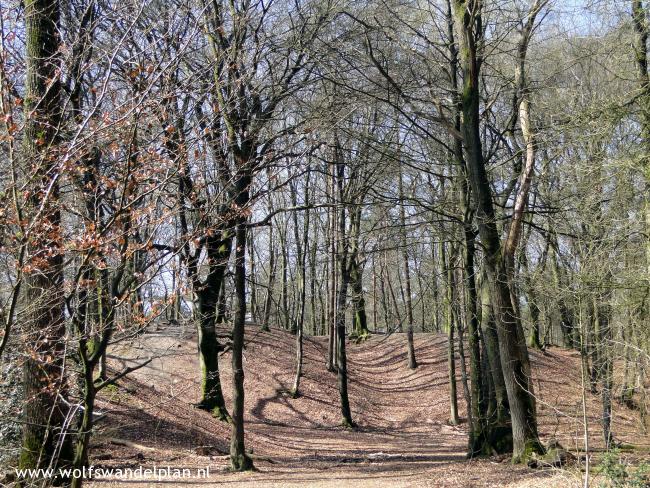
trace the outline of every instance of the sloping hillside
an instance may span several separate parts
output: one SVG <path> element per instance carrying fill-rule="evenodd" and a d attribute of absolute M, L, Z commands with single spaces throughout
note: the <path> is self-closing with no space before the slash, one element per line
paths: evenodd
<path fill-rule="evenodd" d="M 112 351 L 111 364 L 115 368 L 154 353 L 158 358 L 103 395 L 99 409 L 107 414 L 101 421 L 93 452 L 93 466 L 124 467 L 149 466 L 196 469 L 209 467 L 211 483 L 231 482 L 241 486 L 316 486 L 496 486 L 545 484 L 558 477 L 556 471 L 534 471 L 494 460 L 466 461 L 466 426 L 448 426 L 449 407 L 446 366 L 446 338 L 440 335 L 416 334 L 416 349 L 419 366 L 414 372 L 406 368 L 405 335 L 374 336 L 362 344 L 349 344 L 350 398 L 357 430 L 351 431 L 341 428 L 335 375 L 324 370 L 327 347 L 325 338 L 305 338 L 305 364 L 300 397 L 292 400 L 287 393 L 294 375 L 294 337 L 283 331 L 262 332 L 249 326 L 245 355 L 247 448 L 252 449 L 259 472 L 239 474 L 226 472 L 230 426 L 191 406 L 198 400 L 199 384 L 195 339 L 181 336 L 172 328 L 139 337 L 130 347 Z M 553 348 L 545 354 L 532 353 L 542 435 L 545 441 L 556 437 L 566 448 L 581 450 L 583 439 L 578 354 Z M 637 413 L 615 406 L 614 432 L 618 440 L 639 445 Z M 598 396 L 588 396 L 592 447 L 600 447 L 598 416 L 600 409 Z M 230 403 L 230 357 L 226 353 L 221 359 L 225 396 Z M 96 481 L 91 486 L 122 486 L 119 482 Z M 459 382 L 459 406 L 464 417 L 462 388 Z M 209 480 L 183 480 L 183 485 Z M 571 476 L 562 474 L 559 479 L 568 482 Z"/>

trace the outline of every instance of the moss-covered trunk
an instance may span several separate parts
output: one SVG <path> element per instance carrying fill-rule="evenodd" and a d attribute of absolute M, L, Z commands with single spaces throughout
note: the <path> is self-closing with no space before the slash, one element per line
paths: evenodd
<path fill-rule="evenodd" d="M 216 233 L 206 241 L 206 252 L 210 260 L 207 278 L 203 281 L 199 280 L 197 270 L 189 270 L 193 276 L 194 300 L 194 310 L 198 333 L 199 359 L 201 370 L 201 399 L 197 407 L 210 412 L 217 418 L 224 420 L 230 420 L 223 395 L 220 378 L 219 361 L 219 354 L 222 349 L 218 341 L 217 332 L 217 325 L 225 311 L 219 309 L 220 296 L 224 293 L 224 278 L 226 266 L 231 252 L 232 240 L 232 231 L 228 229 Z"/>
<path fill-rule="evenodd" d="M 229 416 L 226 408 L 221 386 L 219 366 L 219 357 L 220 347 L 218 342 L 216 326 L 216 314 L 219 290 L 206 287 L 196 292 L 197 298 L 195 302 L 198 330 L 199 359 L 201 371 L 201 399 L 196 407 L 210 412 L 216 417 L 222 420 L 227 420 Z"/>
<path fill-rule="evenodd" d="M 33 271 L 26 271 L 24 276 L 26 313 L 24 379 L 23 440 L 19 468 L 43 468 L 67 465 L 71 458 L 70 443 L 64 435 L 65 404 L 58 399 L 66 396 L 66 379 L 64 375 L 66 325 L 64 319 L 63 270 L 63 249 L 59 203 L 58 160 L 55 149 L 61 117 L 61 83 L 59 77 L 60 46 L 59 31 L 60 6 L 58 0 L 26 0 L 24 4 L 26 51 L 25 109 L 24 146 L 25 172 L 33 174 L 27 211 L 27 218 L 36 219 L 32 226 L 28 248 L 28 263 Z"/>
<path fill-rule="evenodd" d="M 497 328 L 500 355 L 511 415 L 513 439 L 513 461 L 524 461 L 535 451 L 543 452 L 543 447 L 538 439 L 536 409 L 525 342 L 519 330 L 518 318 L 513 307 L 508 275 L 501 242 L 496 225 L 496 218 L 492 198 L 492 192 L 483 157 L 480 129 L 480 71 L 482 60 L 480 52 L 483 32 L 480 4 L 472 0 L 454 0 L 454 15 L 460 35 L 460 56 L 463 75 L 463 91 L 461 99 L 463 116 L 462 130 L 464 142 L 464 153 L 476 209 L 476 217 L 482 244 L 485 250 L 485 266 L 487 273 L 491 300 Z"/>

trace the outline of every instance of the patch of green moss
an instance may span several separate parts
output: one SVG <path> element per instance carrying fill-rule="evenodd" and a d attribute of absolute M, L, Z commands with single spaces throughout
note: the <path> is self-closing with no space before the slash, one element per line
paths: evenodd
<path fill-rule="evenodd" d="M 36 435 L 28 435 L 23 438 L 23 442 L 18 464 L 18 469 L 38 468 L 38 462 L 42 445 L 42 439 Z"/>
<path fill-rule="evenodd" d="M 369 339 L 370 335 L 370 334 L 368 330 L 364 330 L 360 331 L 354 331 L 349 334 L 349 339 L 357 344 L 359 344 Z"/>
<path fill-rule="evenodd" d="M 534 455 L 544 455 L 546 452 L 543 445 L 537 440 L 530 439 L 527 440 L 521 453 L 517 454 L 513 454 L 512 463 L 515 464 L 526 464 L 532 459 Z"/>
<path fill-rule="evenodd" d="M 225 407 L 217 406 L 216 406 L 211 409 L 211 413 L 213 417 L 221 421 L 232 423 L 232 419 Z"/>
<path fill-rule="evenodd" d="M 231 463 L 230 469 L 235 472 L 254 471 L 255 469 L 252 459 L 246 454 L 242 454 L 235 456 L 231 455 L 230 459 Z"/>
<path fill-rule="evenodd" d="M 119 388 L 116 384 L 112 383 L 103 388 L 103 389 L 105 392 L 113 394 L 118 394 L 119 392 Z"/>

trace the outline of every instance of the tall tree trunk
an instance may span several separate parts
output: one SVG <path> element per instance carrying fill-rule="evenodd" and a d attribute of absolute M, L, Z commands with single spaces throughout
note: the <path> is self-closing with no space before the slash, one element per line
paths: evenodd
<path fill-rule="evenodd" d="M 297 316 L 296 353 L 296 372 L 292 389 L 291 394 L 294 399 L 298 397 L 303 364 L 303 339 L 304 323 L 306 303 L 306 254 L 309 247 L 309 235 L 310 213 L 306 209 L 304 219 L 302 236 L 299 234 L 297 213 L 293 212 L 294 235 L 296 242 L 298 265 L 299 293 L 298 302 L 299 311 Z M 306 175 L 305 191 L 305 205 L 309 205 L 309 195 L 310 173 L 308 168 Z M 297 207 L 296 190 L 295 186 L 292 190 L 293 205 Z"/>
<path fill-rule="evenodd" d="M 367 322 L 367 317 L 363 285 L 363 264 L 361 263 L 360 246 L 361 215 L 362 209 L 361 205 L 356 205 L 351 212 L 351 229 L 350 272 L 350 276 L 352 291 L 352 295 L 351 299 L 353 316 L 353 325 L 352 329 L 358 341 L 366 338 L 369 334 Z"/>
<path fill-rule="evenodd" d="M 35 221 L 28 249 L 29 260 L 34 264 L 34 270 L 25 272 L 25 302 L 29 308 L 25 332 L 27 351 L 24 367 L 24 382 L 23 437 L 19 468 L 42 468 L 66 466 L 72 458 L 71 445 L 63 429 L 67 411 L 59 398 L 67 396 L 64 372 L 66 327 L 64 317 L 63 274 L 63 248 L 61 229 L 61 215 L 59 206 L 58 159 L 55 149 L 61 117 L 61 83 L 59 77 L 60 46 L 59 31 L 60 6 L 58 0 L 25 0 L 26 69 L 25 88 L 25 114 L 24 141 L 25 171 L 29 173 L 35 170 L 28 211 L 29 217 Z"/>
<path fill-rule="evenodd" d="M 269 227 L 269 262 L 268 260 L 269 271 L 264 308 L 264 314 L 261 327 L 263 331 L 270 331 L 270 322 L 271 310 L 273 306 L 273 291 L 275 283 L 276 269 L 276 256 L 274 238 L 274 227 L 271 223 Z M 271 197 L 269 194 L 268 211 L 270 215 L 273 211 L 273 207 Z"/>
<path fill-rule="evenodd" d="M 347 289 L 349 278 L 346 276 L 342 277 L 337 297 L 337 309 L 336 330 L 337 352 L 336 356 L 337 360 L 338 385 L 339 389 L 341 413 L 342 417 L 342 425 L 349 428 L 355 426 L 351 414 L 348 391 L 347 359 L 346 354 L 346 349 L 345 312 Z M 340 265 L 342 269 L 345 265 L 345 261 L 341 258 Z M 342 274 L 347 274 L 347 271 L 342 270 Z"/>
<path fill-rule="evenodd" d="M 358 339 L 362 339 L 368 336 L 369 332 L 368 328 L 363 285 L 363 271 L 361 266 L 358 262 L 358 258 L 354 258 L 356 263 L 352 265 L 351 275 L 352 293 L 353 321 L 353 329 L 355 334 Z"/>
<path fill-rule="evenodd" d="M 345 316 L 348 285 L 350 281 L 349 246 L 346 234 L 346 206 L 342 205 L 339 211 L 338 220 L 337 256 L 341 278 L 337 296 L 336 319 L 336 338 L 337 352 L 336 350 L 339 393 L 342 418 L 342 425 L 349 428 L 355 425 L 352 419 L 348 393 L 347 359 L 346 352 L 346 337 Z M 345 167 L 341 160 L 340 148 L 337 139 L 336 146 L 336 182 L 338 190 L 338 203 L 345 202 L 344 189 Z"/>
<path fill-rule="evenodd" d="M 650 75 L 648 71 L 648 40 L 650 33 L 647 9 L 642 0 L 632 0 L 632 13 L 634 28 L 636 35 L 636 41 L 634 49 L 639 80 L 639 100 L 641 128 L 641 140 L 642 146 L 641 167 L 645 181 L 645 186 L 643 195 L 646 238 L 646 269 L 650 275 Z"/>
<path fill-rule="evenodd" d="M 463 307 L 457 301 L 456 306 L 458 308 L 457 315 L 458 319 L 456 321 L 458 350 L 461 375 L 461 383 L 463 387 L 463 395 L 466 401 L 466 410 L 468 413 L 467 419 L 469 430 L 472 434 L 478 429 L 475 425 L 480 419 L 472 415 L 473 407 L 472 394 L 468 380 L 467 363 L 465 352 L 465 340 L 464 335 L 465 331 L 463 314 L 462 311 Z M 456 283 L 461 280 L 456 279 Z"/>
<path fill-rule="evenodd" d="M 391 326 L 390 327 L 391 321 L 389 303 L 389 298 L 386 292 L 386 282 L 385 275 L 386 277 L 385 260 L 385 251 L 383 256 L 380 257 L 380 280 L 379 278 L 381 297 L 381 302 L 384 320 L 384 329 L 385 333 L 389 333 Z"/>
<path fill-rule="evenodd" d="M 459 424 L 457 392 L 455 352 L 454 333 L 456 326 L 456 320 L 454 302 L 455 298 L 454 293 L 453 253 L 453 250 L 447 258 L 444 241 L 439 243 L 441 262 L 444 268 L 444 272 L 446 289 L 446 296 L 445 300 L 447 331 L 448 336 L 447 345 L 448 375 L 448 380 L 450 392 L 450 415 L 449 422 L 453 425 Z"/>
<path fill-rule="evenodd" d="M 245 451 L 244 430 L 244 378 L 243 357 L 246 311 L 246 265 L 245 260 L 246 250 L 247 218 L 240 214 L 237 218 L 236 231 L 235 266 L 234 274 L 236 311 L 233 318 L 232 337 L 232 375 L 233 395 L 232 428 L 230 454 L 231 468 L 236 471 L 253 470 L 253 462 Z M 252 177 L 247 173 L 246 167 L 252 159 L 247 151 L 238 166 L 240 172 L 237 176 L 236 196 L 235 203 L 243 212 L 249 204 L 249 189 Z"/>
<path fill-rule="evenodd" d="M 414 326 L 411 283 L 406 233 L 406 224 L 403 181 L 403 168 L 400 160 L 399 170 L 398 187 L 400 206 L 399 208 L 401 229 L 401 250 L 405 280 L 405 298 L 407 325 L 406 333 L 407 337 L 407 366 L 412 370 L 417 368 L 414 343 Z"/>
<path fill-rule="evenodd" d="M 398 323 L 392 328 L 399 332 L 403 332 L 403 321 L 399 311 L 398 303 L 396 299 L 394 288 L 392 282 L 390 270 L 387 264 L 387 254 L 385 257 L 386 261 L 385 265 L 386 273 L 386 282 L 389 293 L 389 301 L 393 300 L 392 301 L 394 318 Z"/>
<path fill-rule="evenodd" d="M 603 437 L 607 451 L 611 448 L 613 440 L 612 427 L 612 399 L 613 377 L 613 364 L 611 350 L 612 346 L 611 341 L 611 327 L 610 323 L 611 313 L 611 308 L 608 302 L 608 297 L 604 296 L 599 298 L 599 302 L 595 307 L 598 326 L 599 365 L 600 367 L 599 374 L 601 381 L 602 417 Z"/>
<path fill-rule="evenodd" d="M 221 386 L 219 364 L 219 354 L 221 347 L 218 341 L 216 326 L 219 319 L 217 315 L 220 296 L 224 287 L 224 274 L 227 258 L 222 251 L 226 247 L 230 249 L 229 231 L 225 230 L 224 240 L 219 240 L 209 245 L 208 255 L 214 254 L 211 249 L 219 250 L 220 258 L 226 261 L 211 270 L 205 282 L 200 282 L 197 278 L 194 283 L 195 305 L 195 311 L 198 329 L 199 357 L 202 378 L 201 387 L 201 399 L 197 405 L 200 409 L 208 411 L 219 420 L 230 420 L 223 395 Z"/>
<path fill-rule="evenodd" d="M 181 234 L 184 244 L 179 255 L 187 270 L 187 277 L 192 286 L 193 300 L 192 314 L 198 333 L 198 348 L 201 373 L 201 398 L 196 407 L 208 411 L 221 420 L 230 420 L 223 395 L 221 386 L 218 356 L 221 348 L 217 338 L 217 324 L 225 321 L 225 304 L 222 295 L 225 289 L 225 273 L 231 253 L 233 232 L 225 223 L 214 224 L 205 217 L 201 219 L 201 225 L 195 229 L 190 228 L 192 214 L 203 210 L 197 202 L 194 193 L 194 186 L 187 159 L 183 152 L 185 145 L 181 136 L 182 132 L 179 128 L 167 139 L 166 148 L 171 158 L 178 161 L 179 166 L 178 191 L 179 219 Z M 191 250 L 189 243 L 190 232 L 200 232 L 205 241 L 204 246 L 207 263 L 207 276 L 201 280 L 199 265 L 201 250 Z"/>
<path fill-rule="evenodd" d="M 422 268 L 422 263 L 421 261 L 415 265 L 416 270 L 418 270 L 416 274 L 419 293 L 420 297 L 420 301 L 421 317 L 420 326 L 421 332 L 427 332 L 427 323 L 426 319 L 427 317 L 426 300 L 424 300 L 424 288 L 422 276 L 421 272 Z"/>
<path fill-rule="evenodd" d="M 434 243 L 435 235 L 432 235 L 431 258 L 435 272 L 432 273 L 432 286 L 433 294 L 432 298 L 433 302 L 432 325 L 432 331 L 436 333 L 441 333 L 440 320 L 440 296 L 438 275 L 437 271 L 438 263 L 438 256 L 436 250 L 436 246 Z M 444 270 L 444 262 L 439 269 Z"/>
<path fill-rule="evenodd" d="M 336 371 L 336 326 L 337 304 L 336 294 L 337 286 L 337 266 L 336 262 L 337 252 L 337 240 L 336 236 L 337 220 L 337 210 L 334 204 L 336 200 L 336 179 L 334 175 L 336 167 L 332 165 L 332 173 L 329 177 L 329 201 L 333 204 L 328 214 L 329 264 L 329 287 L 328 291 L 329 295 L 328 338 L 328 355 L 326 369 L 331 372 Z"/>
<path fill-rule="evenodd" d="M 476 236 L 473 226 L 473 219 L 474 215 L 471 205 L 471 198 L 468 179 L 468 171 L 463 154 L 462 141 L 454 137 L 452 148 L 452 158 L 461 170 L 460 195 L 460 207 L 462 214 L 462 219 L 464 242 L 464 278 L 467 304 L 468 328 L 469 333 L 468 342 L 470 357 L 471 381 L 471 389 L 468 402 L 468 417 L 470 421 L 470 433 L 468 441 L 468 456 L 472 457 L 478 454 L 491 454 L 495 449 L 489 442 L 490 437 L 487 432 L 489 425 L 485 416 L 486 405 L 482 396 L 484 390 L 481 360 L 481 350 L 479 332 L 479 322 L 477 305 L 478 299 L 477 294 L 474 261 L 476 248 L 475 241 Z M 458 50 L 456 45 L 450 4 L 448 4 L 448 26 L 450 62 L 450 82 L 455 92 L 456 102 L 454 113 L 454 127 L 457 131 L 461 130 L 461 107 L 459 103 L 458 84 Z"/>
<path fill-rule="evenodd" d="M 632 321 L 628 321 L 621 329 L 621 339 L 623 343 L 624 368 L 622 380 L 623 382 L 619 401 L 629 407 L 633 407 L 634 385 L 634 381 L 633 368 L 635 364 L 632 359 L 632 345 L 633 335 L 632 331 L 633 325 Z M 632 317 L 632 312 L 628 314 Z"/>
<path fill-rule="evenodd" d="M 233 232 L 230 228 L 216 230 L 211 228 L 212 234 L 207 238 L 205 247 L 209 262 L 207 276 L 203 281 L 199 278 L 198 257 L 186 249 L 183 256 L 187 263 L 188 276 L 192 283 L 194 298 L 194 319 L 197 323 L 199 351 L 199 361 L 201 369 L 201 399 L 197 405 L 198 408 L 211 412 L 215 417 L 226 421 L 230 420 L 222 392 L 218 359 L 221 348 L 217 338 L 217 324 L 222 322 L 225 318 L 225 304 L 222 295 L 225 291 L 225 273 L 231 253 Z M 179 185 L 180 199 L 184 198 L 191 189 L 189 175 L 185 174 Z M 181 224 L 184 235 L 188 235 L 186 215 L 181 213 Z"/>
<path fill-rule="evenodd" d="M 487 415 L 487 421 L 495 425 L 505 425 L 510 423 L 510 419 L 507 392 L 503 375 L 500 358 L 498 336 L 491 303 L 489 289 L 486 281 L 487 277 L 484 273 L 481 282 L 481 330 L 489 367 L 488 371 L 495 397 L 496 408 L 492 415 Z"/>
<path fill-rule="evenodd" d="M 558 307 L 560 316 L 560 329 L 562 336 L 562 342 L 564 347 L 578 349 L 579 344 L 575 342 L 576 334 L 576 328 L 574 322 L 574 318 L 563 296 L 563 294 L 566 288 L 564 278 L 559 260 L 560 258 L 557 248 L 557 241 L 553 236 L 552 232 L 549 232 L 548 239 L 554 239 L 551 244 L 552 274 L 555 288 L 560 292 Z"/>
<path fill-rule="evenodd" d="M 83 372 L 85 388 L 82 392 L 82 402 L 83 409 L 78 429 L 73 465 L 74 469 L 81 469 L 88 465 L 88 451 L 93 425 L 94 406 L 96 393 L 94 385 L 93 370 L 86 367 Z M 83 481 L 83 477 L 73 477 L 71 484 L 71 488 L 81 488 Z"/>
<path fill-rule="evenodd" d="M 288 266 L 287 225 L 285 221 L 284 226 L 284 230 L 279 231 L 281 254 L 281 306 L 282 328 L 289 329 L 291 333 L 295 333 L 294 324 L 289 323 L 291 322 L 289 307 L 288 290 Z"/>
<path fill-rule="evenodd" d="M 528 259 L 524 251 L 521 257 L 522 270 L 524 275 L 524 285 L 531 321 L 531 327 L 528 339 L 528 346 L 537 350 L 541 350 L 542 346 L 540 334 L 540 327 L 541 323 L 540 316 L 540 311 L 534 291 L 534 286 L 529 273 L 528 264 Z"/>
<path fill-rule="evenodd" d="M 319 335 L 318 326 L 318 318 L 316 301 L 317 291 L 316 269 L 317 263 L 317 256 L 319 241 L 318 225 L 315 226 L 315 234 L 312 238 L 312 244 L 310 248 L 309 284 L 310 294 L 310 308 L 311 330 L 312 335 Z"/>
<path fill-rule="evenodd" d="M 483 383 L 484 379 L 482 368 L 478 313 L 477 306 L 478 299 L 477 294 L 474 263 L 475 251 L 474 232 L 466 216 L 464 227 L 465 244 L 464 249 L 464 271 L 465 287 L 467 295 L 467 304 L 468 342 L 470 362 L 471 388 L 471 409 L 467 414 L 472 419 L 468 453 L 470 457 L 479 453 L 490 454 L 496 447 L 489 445 L 487 432 L 488 428 L 485 416 L 486 406 L 483 396 Z"/>
<path fill-rule="evenodd" d="M 375 254 L 373 252 L 372 259 L 372 287 L 373 291 L 372 295 L 373 303 L 373 309 L 372 313 L 373 317 L 373 331 L 376 333 L 378 330 L 378 310 L 377 287 L 377 278 Z"/>
<path fill-rule="evenodd" d="M 454 0 L 454 14 L 461 36 L 461 60 L 464 82 L 462 99 L 464 148 L 469 177 L 476 204 L 476 216 L 482 243 L 485 250 L 485 262 L 499 341 L 501 361 L 511 414 L 513 438 L 513 461 L 524 462 L 535 452 L 544 452 L 538 436 L 535 400 L 532 393 L 532 379 L 529 374 L 529 362 L 525 343 L 521 344 L 520 324 L 513 307 L 506 264 L 502 258 L 503 251 L 496 224 L 496 219 L 492 199 L 492 192 L 483 160 L 479 108 L 480 101 L 479 74 L 482 61 L 479 51 L 483 32 L 481 21 L 481 2 L 477 0 Z"/>
<path fill-rule="evenodd" d="M 249 234 L 247 240 L 248 246 L 249 262 L 250 272 L 249 270 L 250 293 L 250 314 L 252 322 L 257 322 L 258 318 L 257 290 L 258 284 L 256 273 L 256 267 L 254 239 L 254 234 L 252 230 L 249 230 Z"/>
<path fill-rule="evenodd" d="M 471 202 L 468 168 L 464 157 L 462 141 L 455 137 L 452 143 L 451 158 L 461 170 L 460 195 L 464 241 L 464 272 L 468 319 L 471 378 L 471 389 L 468 413 L 470 421 L 470 434 L 468 440 L 468 457 L 497 453 L 508 452 L 512 449 L 512 437 L 510 428 L 505 385 L 501 368 L 497 334 L 492 319 L 490 304 L 486 299 L 482 309 L 484 361 L 481 360 L 480 330 L 478 312 L 478 297 L 474 267 L 475 245 L 475 232 L 473 226 L 474 211 Z M 460 132 L 462 128 L 461 119 L 462 108 L 461 98 L 459 93 L 458 68 L 459 63 L 458 48 L 455 41 L 454 22 L 450 2 L 448 2 L 449 69 L 451 85 L 457 98 L 457 103 L 454 113 L 454 128 Z"/>
<path fill-rule="evenodd" d="M 640 111 L 639 115 L 641 128 L 640 134 L 641 144 L 641 159 L 640 164 L 644 179 L 643 204 L 646 244 L 645 257 L 646 275 L 650 277 L 650 75 L 648 71 L 648 40 L 650 36 L 650 28 L 647 7 L 641 0 L 632 0 L 632 13 L 636 42 L 634 48 L 639 82 L 639 92 L 638 103 Z M 639 404 L 639 413 L 641 417 L 643 430 L 646 431 L 646 389 L 642 387 L 640 391 L 641 397 Z M 641 309 L 641 320 L 647 323 L 650 316 L 650 307 L 646 298 Z M 638 370 L 642 386 L 644 379 L 644 362 L 640 362 Z M 648 295 L 649 284 L 647 284 L 645 294 Z"/>
<path fill-rule="evenodd" d="M 601 348 L 600 339 L 601 333 L 600 328 L 601 324 L 598 318 L 598 306 L 595 300 L 589 300 L 587 304 L 587 317 L 586 326 L 583 332 L 583 353 L 581 354 L 585 361 L 586 370 L 591 372 L 589 380 L 591 393 L 594 394 L 597 392 L 597 384 L 600 379 L 603 370 L 601 360 Z M 589 359 L 591 359 L 591 369 L 589 369 Z"/>

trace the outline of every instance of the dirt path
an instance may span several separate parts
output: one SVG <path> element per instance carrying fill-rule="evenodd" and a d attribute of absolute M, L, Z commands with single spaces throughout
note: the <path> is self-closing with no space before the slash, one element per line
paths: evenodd
<path fill-rule="evenodd" d="M 350 395 L 354 418 L 360 427 L 353 431 L 341 428 L 335 375 L 325 371 L 326 343 L 323 338 L 307 338 L 305 345 L 305 364 L 300 397 L 294 400 L 286 394 L 293 378 L 294 337 L 283 331 L 260 332 L 251 328 L 245 353 L 247 448 L 252 449 L 258 472 L 241 474 L 226 472 L 229 426 L 190 406 L 198 400 L 199 387 L 195 340 L 179 338 L 175 331 L 161 331 L 143 336 L 127 350 L 115 351 L 111 363 L 116 366 L 153 353 L 160 357 L 102 398 L 101 409 L 108 412 L 93 450 L 92 465 L 110 468 L 188 468 L 194 476 L 197 469 L 210 469 L 209 479 L 166 479 L 166 483 L 96 480 L 89 486 L 202 486 L 220 484 L 236 486 L 405 486 L 551 486 L 551 478 L 561 486 L 579 485 L 579 479 L 571 474 L 531 470 L 489 460 L 466 461 L 466 426 L 448 426 L 449 407 L 446 374 L 446 338 L 422 334 L 415 337 L 419 368 L 411 372 L 406 366 L 405 336 L 375 336 L 361 345 L 349 345 Z M 556 437 L 568 448 L 574 447 L 581 430 L 578 418 L 579 396 L 578 357 L 566 351 L 553 350 L 547 355 L 532 355 L 537 379 L 542 437 Z M 614 421 L 619 440 L 633 439 L 636 420 L 632 412 L 620 411 Z M 230 401 L 230 371 L 228 354 L 221 358 L 225 398 Z M 124 439 L 156 450 L 114 445 L 108 438 Z M 588 401 L 595 431 L 599 409 L 597 396 Z M 459 406 L 464 417 L 462 389 L 459 383 Z"/>

